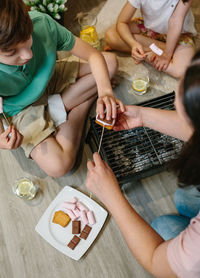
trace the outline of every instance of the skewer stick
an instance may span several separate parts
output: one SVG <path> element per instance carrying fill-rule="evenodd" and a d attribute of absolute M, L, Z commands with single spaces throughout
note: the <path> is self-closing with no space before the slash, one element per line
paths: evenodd
<path fill-rule="evenodd" d="M 10 126 L 10 123 L 4 113 L 3 111 L 2 114 L 8 126 Z"/>
<path fill-rule="evenodd" d="M 105 127 L 105 125 L 103 125 L 101 136 L 99 144 L 98 153 L 100 152 L 102 141 Z M 92 198 L 92 193 L 90 193 L 90 198 Z"/>

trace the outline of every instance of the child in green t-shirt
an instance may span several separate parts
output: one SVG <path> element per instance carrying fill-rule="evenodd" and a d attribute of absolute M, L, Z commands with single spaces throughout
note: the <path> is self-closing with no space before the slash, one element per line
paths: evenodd
<path fill-rule="evenodd" d="M 98 96 L 96 112 L 103 118 L 105 109 L 107 119 L 115 118 L 117 105 L 124 109 L 122 102 L 114 97 L 110 81 L 117 69 L 117 63 L 116 58 L 113 54 L 101 53 L 74 35 L 64 27 L 60 25 L 49 16 L 38 12 L 28 12 L 23 0 L 1 0 L 0 5 L 0 95 L 3 99 L 3 109 L 11 124 L 5 131 L 1 119 L 0 124 L 0 149 L 16 149 L 21 145 L 26 155 L 31 158 L 49 175 L 55 177 L 62 176 L 73 168 L 79 148 L 85 121 L 89 108 L 94 101 L 98 91 Z M 57 50 L 65 50 L 75 56 L 71 56 L 56 62 L 56 54 Z M 53 115 L 60 119 L 56 122 Z M 51 104 L 47 101 L 51 98 Z"/>

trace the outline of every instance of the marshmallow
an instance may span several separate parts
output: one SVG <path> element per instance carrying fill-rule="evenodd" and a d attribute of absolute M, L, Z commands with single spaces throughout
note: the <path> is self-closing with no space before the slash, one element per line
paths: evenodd
<path fill-rule="evenodd" d="M 153 52 L 159 56 L 161 56 L 163 54 L 163 50 L 158 47 L 153 43 L 148 47 L 153 51 Z"/>
<path fill-rule="evenodd" d="M 80 210 L 78 208 L 74 208 L 76 209 L 72 210 L 76 217 L 79 217 L 80 215 Z"/>
<path fill-rule="evenodd" d="M 80 217 L 82 221 L 86 224 L 88 224 L 88 220 L 87 216 L 86 211 L 80 211 Z"/>
<path fill-rule="evenodd" d="M 94 225 L 96 222 L 93 211 L 88 211 L 87 214 L 88 221 L 90 225 Z"/>
<path fill-rule="evenodd" d="M 76 216 L 70 209 L 66 209 L 66 212 L 72 220 L 72 221 L 78 218 Z"/>
<path fill-rule="evenodd" d="M 77 202 L 77 207 L 78 207 L 80 211 L 88 211 L 88 208 L 80 202 Z"/>
<path fill-rule="evenodd" d="M 69 202 L 64 202 L 62 206 L 64 207 L 62 208 L 71 209 L 69 210 L 74 210 L 76 208 L 76 204 Z"/>
<path fill-rule="evenodd" d="M 71 203 L 75 204 L 77 202 L 77 198 L 75 196 L 74 198 L 70 200 L 70 204 Z"/>

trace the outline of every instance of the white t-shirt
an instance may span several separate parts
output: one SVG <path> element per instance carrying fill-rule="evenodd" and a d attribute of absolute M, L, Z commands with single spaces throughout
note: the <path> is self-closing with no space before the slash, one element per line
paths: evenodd
<path fill-rule="evenodd" d="M 141 11 L 144 21 L 144 23 L 145 27 L 154 31 L 161 34 L 167 34 L 168 32 L 168 22 L 171 16 L 179 1 L 183 1 L 181 0 L 128 0 L 130 4 Z M 183 28 L 182 33 L 188 33 L 188 32 L 194 35 L 194 37 L 197 33 L 197 32 L 194 26 L 194 18 L 192 13 L 190 9 L 185 18 L 184 24 Z"/>

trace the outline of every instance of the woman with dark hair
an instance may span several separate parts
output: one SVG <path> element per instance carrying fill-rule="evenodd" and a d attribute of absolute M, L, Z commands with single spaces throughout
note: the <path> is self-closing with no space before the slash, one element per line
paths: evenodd
<path fill-rule="evenodd" d="M 131 251 L 138 261 L 151 273 L 157 277 L 176 278 L 174 277 L 187 278 L 195 278 L 200 277 L 200 193 L 199 189 L 200 181 L 200 51 L 194 57 L 183 78 L 180 82 L 177 92 L 175 101 L 176 111 L 169 111 L 151 108 L 135 106 L 127 106 L 125 112 L 119 113 L 117 121 L 114 128 L 117 131 L 134 128 L 141 126 L 145 126 L 178 138 L 186 141 L 185 145 L 178 159 L 172 163 L 171 167 L 177 173 L 181 188 L 178 189 L 175 194 L 175 202 L 179 215 L 166 215 L 156 218 L 152 224 L 152 227 L 145 222 L 130 205 L 121 192 L 116 179 L 112 171 L 96 152 L 94 155 L 94 161 L 88 163 L 88 172 L 86 184 L 87 188 L 97 195 L 101 201 L 105 204 L 115 219 Z"/>

